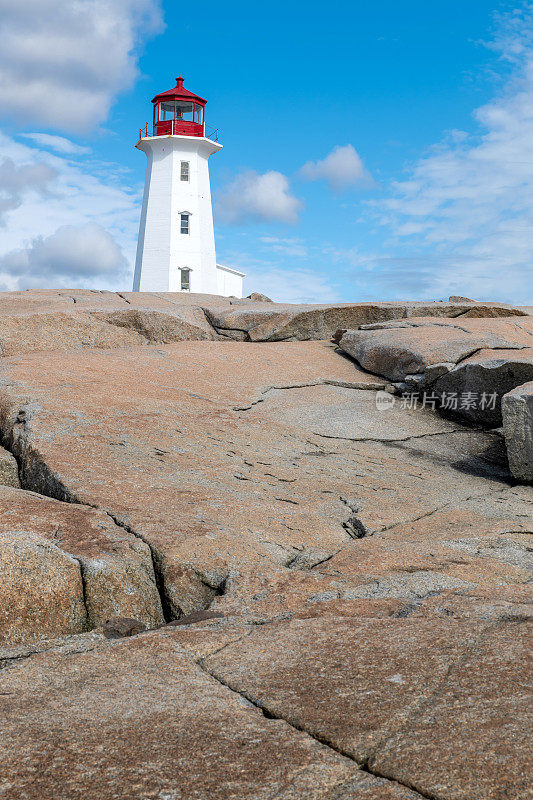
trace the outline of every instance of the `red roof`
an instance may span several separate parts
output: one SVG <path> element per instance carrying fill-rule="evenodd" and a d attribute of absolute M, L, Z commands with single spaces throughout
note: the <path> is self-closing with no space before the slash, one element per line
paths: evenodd
<path fill-rule="evenodd" d="M 176 79 L 176 86 L 173 88 L 157 95 L 153 98 L 152 103 L 156 103 L 162 101 L 176 98 L 185 99 L 197 102 L 203 106 L 208 102 L 204 99 L 184 88 L 183 85 L 184 80 L 181 76 Z"/>

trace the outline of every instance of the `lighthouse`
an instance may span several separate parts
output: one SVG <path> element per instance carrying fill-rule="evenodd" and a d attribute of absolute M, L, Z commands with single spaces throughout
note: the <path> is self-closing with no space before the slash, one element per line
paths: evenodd
<path fill-rule="evenodd" d="M 242 297 L 243 273 L 217 263 L 216 258 L 208 161 L 210 156 L 218 152 L 222 147 L 218 140 L 218 130 L 206 135 L 205 118 L 206 100 L 184 88 L 184 79 L 178 76 L 175 87 L 154 97 L 152 126 L 141 129 L 136 148 L 146 153 L 147 166 L 133 286 L 133 291 L 166 292 L 193 292 Z"/>

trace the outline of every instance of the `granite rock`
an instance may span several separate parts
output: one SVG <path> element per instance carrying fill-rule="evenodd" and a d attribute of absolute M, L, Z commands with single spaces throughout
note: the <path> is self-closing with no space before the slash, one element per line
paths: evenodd
<path fill-rule="evenodd" d="M 114 523 L 107 514 L 89 507 L 57 501 L 34 493 L 0 486 L 0 531 L 6 556 L 0 560 L 0 584 L 12 600 L 3 600 L 3 641 L 30 641 L 41 636 L 59 635 L 101 625 L 111 616 L 136 616 L 149 626 L 162 622 L 163 616 L 150 550 L 146 544 Z M 73 609 L 72 615 L 61 612 L 61 605 L 70 601 Z M 7 553 L 21 553 L 19 566 Z M 48 576 L 58 574 L 56 579 L 49 581 Z M 53 610 L 57 603 L 58 613 Z"/>
<path fill-rule="evenodd" d="M 0 447 L 0 486 L 3 485 L 13 487 L 19 487 L 20 485 L 18 474 L 18 466 L 14 457 L 7 451 L 3 448 Z"/>
<path fill-rule="evenodd" d="M 106 329 L 110 346 L 55 349 L 51 336 L 44 349 L 4 357 L 0 396 L 0 430 L 4 447 L 17 458 L 21 488 L 0 487 L 0 538 L 5 555 L 0 573 L 2 640 L 0 647 L 0 795 L 10 798 L 185 800 L 193 798 L 264 800 L 473 800 L 526 796 L 525 630 L 532 614 L 530 545 L 533 497 L 510 473 L 501 432 L 473 428 L 423 409 L 403 407 L 401 398 L 383 391 L 387 381 L 364 371 L 326 341 L 251 342 L 253 336 L 316 337 L 356 316 L 353 306 L 305 310 L 213 297 L 76 292 L 0 297 L 0 305 L 27 303 L 25 313 L 40 314 L 40 302 Z M 525 352 L 527 317 L 473 319 L 474 305 L 434 304 L 438 312 L 462 314 L 460 318 L 437 317 L 438 335 L 461 326 L 457 336 L 507 341 L 511 359 Z M 361 332 L 419 331 L 420 304 L 374 304 L 380 314 L 401 313 L 403 318 Z M 219 330 L 201 328 L 204 311 L 213 315 L 249 314 L 249 328 Z M 442 381 L 464 362 L 427 360 L 423 371 L 409 374 Z M 169 341 L 186 323 L 220 340 Z M 509 308 L 474 304 L 481 314 Z M 140 337 L 136 344 L 112 339 L 122 335 Z M 255 316 L 258 307 L 279 317 Z"/>
<path fill-rule="evenodd" d="M 514 477 L 521 481 L 533 482 L 533 381 L 530 381 L 505 394 L 502 400 L 502 410 L 505 439 L 510 469 Z"/>

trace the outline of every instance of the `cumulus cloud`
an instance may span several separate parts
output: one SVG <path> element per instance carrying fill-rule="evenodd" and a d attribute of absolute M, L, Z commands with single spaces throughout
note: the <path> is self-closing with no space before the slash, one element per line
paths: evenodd
<path fill-rule="evenodd" d="M 128 263 L 121 249 L 111 234 L 98 224 L 91 223 L 78 227 L 69 225 L 60 227 L 55 233 L 47 237 L 37 236 L 28 247 L 11 251 L 0 257 L 0 284 L 4 290 L 39 288 L 106 288 L 111 280 L 125 278 L 128 272 Z"/>
<path fill-rule="evenodd" d="M 44 163 L 32 163 L 17 165 L 11 158 L 6 158 L 0 165 L 0 225 L 5 225 L 5 213 L 18 207 L 22 204 L 24 196 L 30 193 L 42 196 L 48 193 L 51 182 L 57 178 L 58 174 L 57 170 Z"/>
<path fill-rule="evenodd" d="M 282 222 L 292 224 L 296 223 L 302 204 L 296 197 L 291 194 L 289 181 L 285 175 L 276 171 L 269 171 L 263 174 L 250 170 L 239 174 L 217 194 L 216 207 L 217 216 L 223 222 L 230 224 L 236 224 L 248 221 Z"/>
<path fill-rule="evenodd" d="M 22 133 L 21 136 L 32 141 L 36 144 L 64 155 L 81 155 L 91 153 L 91 148 L 77 144 L 68 139 L 61 136 L 35 132 L 37 133 Z"/>
<path fill-rule="evenodd" d="M 121 167 L 91 161 L 90 170 L 72 160 L 14 140 L 0 133 L 0 150 L 6 154 L 9 167 L 0 167 L 0 183 L 4 189 L 4 199 L 16 197 L 4 211 L 6 223 L 0 238 L 0 259 L 8 258 L 8 271 L 2 280 L 8 288 L 53 285 L 55 273 L 46 270 L 32 274 L 32 269 L 37 269 L 37 253 L 50 252 L 48 246 L 43 250 L 39 243 L 46 242 L 60 229 L 88 230 L 90 234 L 95 228 L 106 231 L 123 254 L 130 266 L 134 261 L 138 229 L 142 186 L 133 186 Z M 123 262 L 118 257 L 106 260 L 102 255 L 100 261 L 107 264 L 106 270 L 93 276 L 92 288 L 124 289 L 130 282 L 122 276 Z M 71 259 L 66 261 L 73 270 L 64 285 L 80 286 L 80 280 L 91 284 L 80 260 Z M 59 241 L 67 247 L 70 243 L 64 232 Z M 21 269 L 21 281 L 17 282 L 15 264 Z M 92 235 L 95 242 L 102 241 L 104 237 Z M 82 271 L 76 272 L 77 264 Z M 5 191 L 8 186 L 11 194 Z"/>
<path fill-rule="evenodd" d="M 163 24 L 158 0 L 24 0 L 0 0 L 0 17 L 2 21 L 0 60 L 0 104 L 4 113 L 26 122 L 31 121 L 53 128 L 79 133 L 92 129 L 104 120 L 117 93 L 131 86 L 137 75 L 137 52 L 143 39 L 161 30 Z"/>
<path fill-rule="evenodd" d="M 323 160 L 307 162 L 300 170 L 299 175 L 306 180 L 326 180 L 333 191 L 341 191 L 351 186 L 357 186 L 361 188 L 371 188 L 374 184 L 373 179 L 364 166 L 362 159 L 352 145 L 348 144 L 344 146 L 336 146 Z"/>
<path fill-rule="evenodd" d="M 474 136 L 455 130 L 410 168 L 408 179 L 394 184 L 392 195 L 375 205 L 381 223 L 391 231 L 404 257 L 409 254 L 413 279 L 433 292 L 467 293 L 477 297 L 497 296 L 517 301 L 533 294 L 531 256 L 533 245 L 533 4 L 527 3 L 512 13 L 500 18 L 498 32 L 490 47 L 496 50 L 501 60 L 513 66 L 512 74 L 495 99 L 473 112 L 480 131 Z M 390 257 L 387 269 L 399 285 L 404 285 L 403 261 Z"/>

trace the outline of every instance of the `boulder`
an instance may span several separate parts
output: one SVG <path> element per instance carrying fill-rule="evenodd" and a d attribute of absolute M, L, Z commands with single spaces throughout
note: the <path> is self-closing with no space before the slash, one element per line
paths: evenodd
<path fill-rule="evenodd" d="M 441 405 L 441 412 L 464 418 L 471 422 L 493 427 L 502 425 L 502 397 L 516 387 L 533 379 L 533 347 L 520 350 L 492 349 L 488 350 L 484 349 L 465 359 L 449 372 L 437 378 L 432 387 L 433 391 L 448 398 L 456 396 L 459 400 L 458 405 L 449 409 Z"/>
<path fill-rule="evenodd" d="M 417 396 L 423 403 L 431 395 L 431 408 L 447 415 L 492 427 L 501 424 L 501 398 L 505 393 L 533 377 L 533 320 L 529 318 L 465 318 L 464 314 L 460 319 L 416 318 L 365 325 L 363 330 L 346 330 L 339 339 L 339 348 L 356 360 L 361 367 L 396 382 L 400 391 Z"/>
<path fill-rule="evenodd" d="M 105 514 L 89 507 L 57 501 L 26 491 L 0 487 L 0 530 L 5 548 L 31 554 L 38 566 L 19 569 L 12 593 L 19 595 L 27 610 L 22 614 L 17 608 L 17 603 L 2 606 L 11 623 L 4 622 L 4 641 L 27 641 L 41 635 L 41 629 L 48 635 L 59 635 L 101 625 L 111 616 L 135 616 L 149 626 L 164 621 L 149 547 L 139 539 L 118 526 Z M 60 610 L 73 595 L 82 598 L 82 610 L 74 603 L 76 622 L 65 623 L 65 614 Z M 0 559 L 0 583 L 6 587 L 13 582 L 13 566 L 10 559 Z M 47 578 L 47 572 L 60 574 L 63 588 L 66 580 L 70 588 L 53 590 L 55 583 Z M 30 564 L 30 554 L 25 558 Z M 63 590 L 66 597 L 59 597 Z M 66 569 L 69 581 L 64 577 Z"/>
<path fill-rule="evenodd" d="M 3 485 L 18 488 L 20 485 L 18 473 L 18 466 L 14 457 L 7 451 L 4 448 L 0 447 L 0 486 Z"/>
<path fill-rule="evenodd" d="M 40 534 L 25 530 L 18 520 L 14 529 L 0 531 L 0 644 L 12 644 L 66 634 L 79 633 L 86 629 L 87 621 L 82 578 L 79 562 Z"/>
<path fill-rule="evenodd" d="M 445 363 L 456 364 L 479 350 L 492 348 L 521 349 L 530 346 L 533 333 L 533 319 L 499 318 L 461 319 L 413 318 L 409 320 L 389 321 L 367 325 L 361 330 L 348 330 L 340 338 L 339 347 L 354 359 L 365 369 L 394 381 L 403 381 L 408 375 L 424 373 L 428 366 Z"/>
<path fill-rule="evenodd" d="M 134 636 L 146 630 L 146 626 L 140 621 L 133 618 L 120 616 L 111 618 L 104 623 L 102 631 L 104 636 L 109 639 L 116 639 Z"/>
<path fill-rule="evenodd" d="M 503 396 L 502 403 L 503 426 L 510 469 L 515 478 L 522 481 L 533 482 L 533 380 L 514 389 Z"/>

